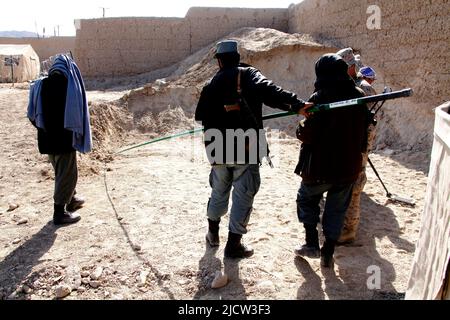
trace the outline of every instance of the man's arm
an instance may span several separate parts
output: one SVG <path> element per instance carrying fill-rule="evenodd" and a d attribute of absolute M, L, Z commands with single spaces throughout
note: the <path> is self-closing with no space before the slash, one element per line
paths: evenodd
<path fill-rule="evenodd" d="M 298 113 L 305 107 L 305 102 L 298 98 L 296 94 L 289 91 L 283 89 L 279 86 L 275 85 L 272 81 L 268 79 L 260 72 L 256 69 L 250 69 L 250 81 L 256 90 L 258 94 L 262 99 L 263 103 L 268 106 L 273 108 L 277 108 L 286 111 L 290 111 Z"/>
<path fill-rule="evenodd" d="M 207 114 L 208 100 L 208 84 L 203 87 L 197 106 L 195 113 L 195 121 L 199 122 L 203 122 L 208 118 Z"/>

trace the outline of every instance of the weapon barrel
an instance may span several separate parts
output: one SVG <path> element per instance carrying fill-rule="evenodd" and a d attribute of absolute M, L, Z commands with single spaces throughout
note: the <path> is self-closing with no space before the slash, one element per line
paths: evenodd
<path fill-rule="evenodd" d="M 388 100 L 395 99 L 403 97 L 407 97 L 412 96 L 413 92 L 412 88 L 408 88 L 403 90 L 380 94 L 366 97 L 360 99 L 358 99 L 364 101 L 361 103 L 365 103 L 374 102 Z"/>
<path fill-rule="evenodd" d="M 344 107 L 363 104 L 374 102 L 389 100 L 403 97 L 407 97 L 412 95 L 412 89 L 408 88 L 403 90 L 387 93 L 364 97 L 360 98 L 341 101 L 331 103 L 327 104 L 319 104 L 314 106 L 307 111 L 315 113 L 313 112 L 323 111 L 331 109 Z"/>

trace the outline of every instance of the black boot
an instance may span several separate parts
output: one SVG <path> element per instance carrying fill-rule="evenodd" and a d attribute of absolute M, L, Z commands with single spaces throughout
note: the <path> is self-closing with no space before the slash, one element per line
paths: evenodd
<path fill-rule="evenodd" d="M 215 247 L 219 246 L 220 242 L 219 237 L 219 229 L 220 219 L 219 221 L 215 221 L 208 219 L 208 232 L 206 235 L 206 240 L 211 247 Z"/>
<path fill-rule="evenodd" d="M 75 213 L 67 212 L 65 209 L 65 205 L 60 205 L 54 204 L 54 208 L 53 221 L 55 225 L 71 224 L 74 223 L 78 222 L 81 218 L 79 214 Z"/>
<path fill-rule="evenodd" d="M 67 211 L 72 212 L 73 212 L 79 209 L 84 205 L 85 201 L 83 198 L 78 196 L 74 194 L 69 204 L 67 204 L 66 209 Z"/>
<path fill-rule="evenodd" d="M 318 233 L 316 225 L 312 225 L 304 224 L 304 225 L 306 236 L 305 235 L 306 244 L 303 245 L 295 249 L 294 251 L 297 256 L 313 258 L 319 258 L 320 256 L 320 249 L 319 242 Z"/>
<path fill-rule="evenodd" d="M 229 232 L 228 236 L 228 240 L 225 249 L 224 254 L 226 258 L 247 258 L 253 255 L 254 251 L 252 248 L 241 243 L 242 235 Z"/>
<path fill-rule="evenodd" d="M 334 259 L 333 257 L 336 244 L 336 241 L 328 239 L 326 239 L 321 250 L 321 266 L 327 268 L 334 268 Z"/>

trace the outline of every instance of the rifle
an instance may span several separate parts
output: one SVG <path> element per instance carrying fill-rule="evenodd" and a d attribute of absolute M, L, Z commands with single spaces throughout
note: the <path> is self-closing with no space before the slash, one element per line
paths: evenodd
<path fill-rule="evenodd" d="M 358 105 L 365 104 L 372 102 L 376 102 L 390 100 L 404 97 L 408 97 L 412 95 L 413 91 L 410 87 L 402 90 L 365 97 L 354 99 L 330 103 L 314 105 L 307 111 L 312 113 L 319 112 L 345 107 Z M 117 154 L 140 147 L 146 145 L 162 141 L 203 132 L 204 128 L 195 129 L 179 133 L 172 135 L 159 138 L 120 150 L 113 154 Z M 266 120 L 294 115 L 298 115 L 298 113 L 289 111 L 287 112 L 282 112 L 265 115 L 262 118 L 262 120 Z"/>

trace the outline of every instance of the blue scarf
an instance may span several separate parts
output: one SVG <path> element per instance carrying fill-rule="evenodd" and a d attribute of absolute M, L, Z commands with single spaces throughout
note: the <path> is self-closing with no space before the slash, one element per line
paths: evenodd
<path fill-rule="evenodd" d="M 49 71 L 50 74 L 55 71 L 59 71 L 64 74 L 68 81 L 67 88 L 64 122 L 64 128 L 73 132 L 73 140 L 72 145 L 75 150 L 84 153 L 91 151 L 92 147 L 92 142 L 89 111 L 83 79 L 78 67 L 72 59 L 65 55 L 58 55 Z M 41 100 L 40 96 L 41 80 L 37 80 L 30 88 L 30 97 L 27 116 L 39 128 L 44 128 L 43 121 Z"/>

